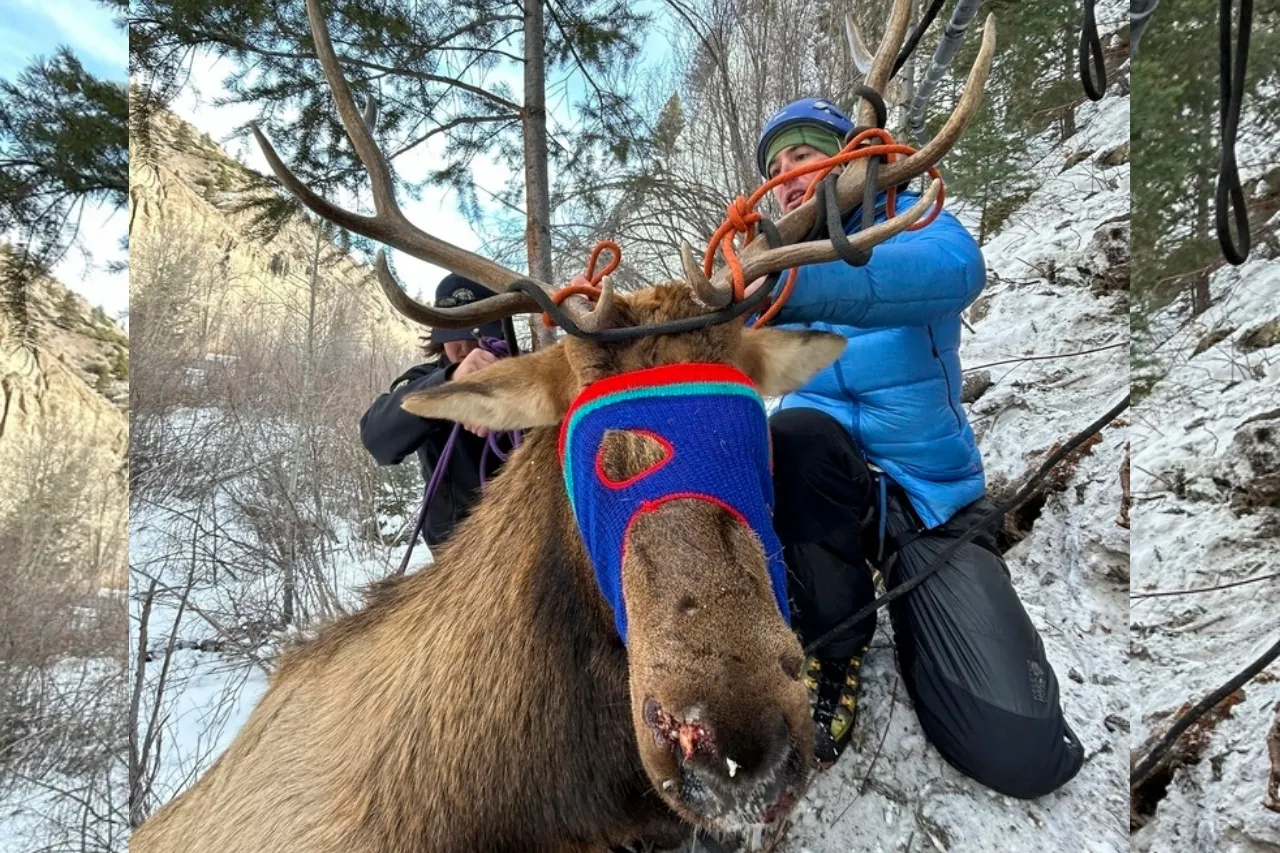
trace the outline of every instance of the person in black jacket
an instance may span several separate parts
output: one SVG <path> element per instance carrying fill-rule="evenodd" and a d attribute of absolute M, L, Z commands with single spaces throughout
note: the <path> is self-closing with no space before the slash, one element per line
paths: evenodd
<path fill-rule="evenodd" d="M 418 456 L 425 481 L 429 482 L 455 425 L 452 421 L 423 418 L 402 410 L 401 401 L 409 394 L 469 375 L 498 360 L 499 356 L 480 345 L 481 338 L 499 341 L 503 338 L 501 322 L 495 321 L 474 329 L 433 329 L 424 352 L 433 360 L 414 366 L 394 380 L 389 391 L 379 396 L 360 419 L 361 438 L 365 447 L 380 465 L 398 464 L 412 452 Z M 423 530 L 429 548 L 444 542 L 480 497 L 482 458 L 485 480 L 491 480 L 503 462 L 494 452 L 484 454 L 488 431 L 464 424 L 455 440 L 438 488 L 428 507 Z M 451 272 L 437 286 L 435 305 L 440 308 L 459 305 L 496 295 L 491 289 Z M 504 454 L 511 450 L 509 443 L 503 440 L 499 446 Z"/>

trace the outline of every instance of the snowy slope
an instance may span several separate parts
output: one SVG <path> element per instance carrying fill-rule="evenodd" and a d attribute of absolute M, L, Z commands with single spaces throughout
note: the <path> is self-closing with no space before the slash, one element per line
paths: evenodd
<path fill-rule="evenodd" d="M 1215 306 L 1189 323 L 1174 310 L 1164 317 L 1163 328 L 1181 328 L 1156 351 L 1158 371 L 1166 374 L 1136 408 L 1133 430 L 1134 541 L 1133 552 L 1133 594 L 1215 586 L 1273 573 L 1280 569 L 1280 333 L 1280 260 L 1268 258 L 1265 245 L 1259 245 L 1246 265 L 1220 269 L 1210 281 Z M 1248 665 L 1280 637 L 1280 583 L 1272 580 L 1205 593 L 1137 599 L 1132 604 L 1132 745 L 1135 752 L 1186 702 L 1198 700 Z M 1200 761 L 1177 770 L 1153 817 L 1134 836 L 1134 850 L 1161 853 L 1168 850 L 1246 853 L 1280 850 L 1280 816 L 1261 807 L 1269 765 L 1264 740 L 1280 695 L 1280 665 L 1274 664 L 1244 690 L 1244 698 L 1210 734 Z M 1268 224 L 1280 232 L 1280 217 Z"/>
<path fill-rule="evenodd" d="M 131 609 L 131 655 L 136 656 L 140 622 L 151 579 L 159 583 L 147 618 L 147 661 L 140 719 L 149 722 L 161 687 L 157 722 L 160 756 L 150 805 L 154 809 L 191 785 L 228 746 L 266 689 L 281 637 L 293 637 L 296 631 L 263 623 L 278 605 L 280 578 L 255 571 L 251 552 L 239 546 L 256 540 L 234 509 L 234 502 L 255 495 L 252 477 L 228 475 L 200 499 L 171 496 L 162 507 L 154 501 L 136 501 L 130 517 Z M 326 551 L 325 579 L 342 608 L 349 612 L 362 606 L 362 587 L 393 572 L 403 555 L 404 547 L 383 547 L 363 541 L 348 525 L 338 524 L 335 545 Z M 202 452 L 218 460 L 222 470 L 246 470 L 243 463 L 261 449 L 242 443 L 222 424 L 215 409 L 179 409 L 168 419 L 174 446 L 197 447 L 191 436 L 200 436 Z M 430 559 L 429 550 L 421 543 L 413 552 L 415 566 Z M 168 667 L 164 663 L 171 642 L 175 644 Z M 267 425 L 266 436 L 271 441 L 275 425 Z M 131 657 L 130 672 L 136 668 L 136 657 Z"/>
<path fill-rule="evenodd" d="M 834 768 L 821 776 L 798 809 L 797 822 L 778 849 L 796 853 L 831 853 L 941 850 L 956 853 L 1019 853 L 1038 850 L 1107 853 L 1128 849 L 1128 712 L 1127 663 L 1128 530 L 1117 523 L 1121 494 L 1119 475 L 1129 431 L 1122 420 L 1102 432 L 1102 439 L 1065 480 L 1065 491 L 1051 494 L 1027 537 L 1005 554 L 1018 591 L 1041 635 L 1056 673 L 1067 718 L 1086 748 L 1087 762 L 1075 779 L 1048 796 L 1026 803 L 994 793 L 952 769 L 926 741 L 898 675 L 886 617 L 864 666 L 862 706 L 849 751 Z M 1111 95 L 1077 110 L 1079 132 L 1063 146 L 1052 149 L 1034 171 L 1046 178 L 1021 211 L 983 248 L 989 271 L 988 287 L 967 314 L 974 331 L 962 341 L 962 361 L 969 376 L 987 372 L 992 385 L 969 407 L 993 493 L 1038 466 L 1055 442 L 1065 442 L 1125 397 L 1129 388 L 1127 272 L 1129 164 L 1117 151 L 1128 143 L 1129 97 Z M 1071 354 L 1084 350 L 1099 351 L 1056 359 L 985 365 L 1026 356 Z M 1067 161 L 1086 152 L 1091 154 L 1064 171 Z"/>

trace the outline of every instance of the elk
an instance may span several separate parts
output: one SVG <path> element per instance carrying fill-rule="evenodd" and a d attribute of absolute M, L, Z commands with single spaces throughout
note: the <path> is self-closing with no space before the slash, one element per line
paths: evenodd
<path fill-rule="evenodd" d="M 663 439 L 619 422 L 604 429 L 597 446 L 566 439 L 567 416 L 591 391 L 617 379 L 690 366 L 735 378 L 750 420 L 760 398 L 795 390 L 840 355 L 846 341 L 833 333 L 748 327 L 742 318 L 707 320 L 732 299 L 725 270 L 711 274 L 681 248 L 685 279 L 622 295 L 604 279 L 595 298 L 574 295 L 558 303 L 568 337 L 535 353 L 498 362 L 471 376 L 410 397 L 403 406 L 418 415 L 528 432 L 522 444 L 428 569 L 373 588 L 364 609 L 331 623 L 282 657 L 268 689 L 227 750 L 192 787 L 160 809 L 132 835 L 134 853 L 412 853 L 430 851 L 601 851 L 638 840 L 674 846 L 698 827 L 727 831 L 778 823 L 803 793 L 811 773 L 812 731 L 805 688 L 799 678 L 803 650 L 788 624 L 770 573 L 777 542 L 725 504 L 681 492 L 634 514 L 623 534 L 616 601 L 605 594 L 565 473 L 584 459 L 610 484 L 640 479 L 663 464 Z M 416 322 L 458 328 L 544 308 L 552 288 L 432 237 L 409 223 L 394 201 L 390 170 L 344 80 L 317 1 L 306 0 L 314 42 L 345 129 L 371 177 L 377 214 L 364 217 L 338 208 L 304 186 L 255 127 L 255 133 L 281 183 L 319 216 L 500 290 L 497 297 L 449 309 L 418 304 L 395 282 L 380 251 L 377 278 L 394 307 Z M 818 203 L 812 200 L 777 223 L 784 246 L 753 239 L 739 254 L 746 280 L 837 256 L 829 241 L 798 242 L 809 229 Z M 875 182 L 881 189 L 921 175 L 948 150 L 975 111 L 994 51 L 994 28 L 988 20 L 983 47 L 948 124 L 922 151 L 881 168 Z M 867 85 L 882 87 L 907 25 L 911 2 L 897 0 Z M 937 181 L 912 209 L 850 238 L 857 248 L 868 248 L 916 223 L 937 196 Z M 837 183 L 842 207 L 861 195 L 867 171 L 850 165 Z M 750 482 L 769 476 L 767 454 L 725 463 Z"/>

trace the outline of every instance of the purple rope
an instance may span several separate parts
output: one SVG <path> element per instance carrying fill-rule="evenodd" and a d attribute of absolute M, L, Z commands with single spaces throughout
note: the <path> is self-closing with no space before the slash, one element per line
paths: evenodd
<path fill-rule="evenodd" d="M 435 496 L 449 462 L 461 428 L 461 423 L 455 423 L 435 466 L 430 479 L 425 489 L 421 509 L 409 545 L 399 567 L 394 574 L 401 575 L 406 571 L 411 555 L 424 526 L 428 508 Z M 503 464 L 509 459 L 509 453 L 504 453 L 498 445 L 498 433 L 489 432 L 479 464 L 479 474 L 482 496 L 486 487 L 485 465 L 488 455 L 491 451 Z M 479 339 L 479 347 L 501 358 L 510 355 L 505 340 L 484 337 Z M 508 436 L 508 440 L 513 450 L 520 445 L 522 436 L 519 430 L 502 433 Z"/>
<path fill-rule="evenodd" d="M 519 446 L 521 434 L 517 431 L 489 432 L 481 455 L 479 475 L 482 497 L 485 493 L 487 483 L 485 463 L 490 452 L 504 464 L 509 458 L 509 453 L 502 451 L 498 442 L 499 436 L 506 435 L 512 449 Z M 496 338 L 482 337 L 479 341 L 481 348 L 500 357 L 505 357 L 509 355 L 509 349 L 506 341 Z"/>
<path fill-rule="evenodd" d="M 461 429 L 461 424 L 455 423 L 425 489 L 421 508 L 409 545 L 399 567 L 394 574 L 399 576 L 405 572 L 416 542 L 422 531 L 429 506 L 434 497 L 443 478 L 443 473 L 446 468 L 458 435 Z"/>

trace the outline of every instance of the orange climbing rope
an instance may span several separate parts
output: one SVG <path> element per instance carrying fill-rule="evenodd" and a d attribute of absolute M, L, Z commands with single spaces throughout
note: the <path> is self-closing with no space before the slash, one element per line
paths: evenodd
<path fill-rule="evenodd" d="M 747 198 L 738 195 L 728 206 L 725 220 L 712 236 L 703 259 L 704 274 L 710 277 L 716 252 L 722 252 L 731 273 L 734 303 L 745 299 L 747 285 L 735 245 L 737 235 L 744 235 L 743 247 L 756 238 L 756 226 L 764 217 L 755 209 L 772 189 L 801 175 L 818 172 L 802 199 L 802 203 L 809 200 L 818 184 L 835 168 L 862 158 L 877 156 L 890 163 L 898 156 L 916 154 L 916 149 L 896 142 L 888 131 L 881 128 L 872 128 L 855 135 L 836 155 L 811 162 L 771 178 Z M 579 294 L 594 298 L 599 296 L 599 280 L 618 267 L 621 256 L 620 248 L 614 241 L 602 241 L 592 250 L 585 276 L 591 284 L 565 286 L 553 295 L 557 304 L 570 295 Z M 755 321 L 752 327 L 759 327 L 775 317 L 790 296 L 799 270 L 793 266 L 780 293 Z M 918 230 L 930 224 L 942 210 L 945 198 L 945 187 L 940 187 L 938 198 L 929 212 L 906 230 Z M 594 273 L 600 250 L 608 248 L 613 256 L 608 266 L 598 274 Z M 896 216 L 896 186 L 886 189 L 888 217 Z M 941 180 L 937 167 L 931 166 L 928 170 L 929 177 Z M 545 312 L 542 320 L 547 327 L 555 324 Z M 880 144 L 863 144 L 877 138 Z"/>
<path fill-rule="evenodd" d="M 729 205 L 725 221 L 711 238 L 703 259 L 704 273 L 710 277 L 715 253 L 721 250 L 731 271 L 734 302 L 744 299 L 747 285 L 734 245 L 736 235 L 744 234 L 744 247 L 756 238 L 756 224 L 764 218 L 755 208 L 768 192 L 800 175 L 818 172 L 802 199 L 802 203 L 808 201 L 819 184 L 834 168 L 865 157 L 882 156 L 890 163 L 896 156 L 914 154 L 916 149 L 895 142 L 888 130 L 872 128 L 855 135 L 836 155 L 797 167 L 768 180 L 748 198 L 738 197 Z M 752 327 L 762 326 L 776 316 L 791 294 L 798 274 L 798 268 L 792 268 L 779 295 L 758 317 Z M 917 230 L 930 224 L 942 209 L 945 193 L 941 190 L 934 206 L 927 215 L 907 230 Z M 890 218 L 896 215 L 896 186 L 887 188 L 887 213 Z M 930 177 L 941 178 L 935 166 L 928 169 Z M 873 138 L 880 138 L 880 144 L 870 145 L 862 144 Z"/>
<path fill-rule="evenodd" d="M 590 283 L 586 285 L 568 285 L 557 290 L 551 297 L 558 306 L 566 298 L 573 295 L 584 295 L 594 300 L 600 296 L 599 284 L 603 277 L 613 272 L 620 264 L 621 250 L 616 242 L 605 240 L 598 243 L 592 250 L 584 276 Z M 597 274 L 595 268 L 600 254 L 605 249 L 609 250 L 612 257 L 608 264 Z M 543 312 L 542 319 L 544 326 L 551 328 L 556 324 L 547 312 Z"/>

